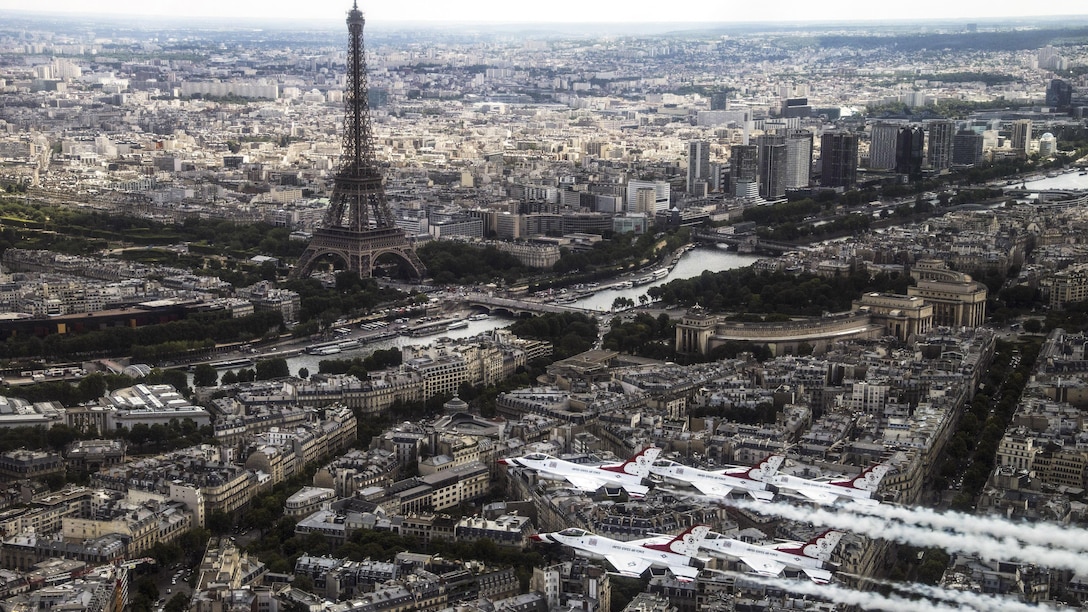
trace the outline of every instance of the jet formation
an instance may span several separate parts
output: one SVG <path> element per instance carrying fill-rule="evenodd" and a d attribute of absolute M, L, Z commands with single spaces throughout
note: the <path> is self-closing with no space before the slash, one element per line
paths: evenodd
<path fill-rule="evenodd" d="M 624 463 L 601 465 L 578 464 L 539 453 L 500 460 L 504 465 L 532 470 L 540 477 L 568 481 L 574 488 L 594 493 L 602 488 L 621 487 L 632 497 L 642 497 L 658 482 L 691 487 L 705 497 L 725 503 L 731 493 L 740 492 L 760 502 L 769 502 L 778 494 L 818 504 L 849 503 L 880 504 L 875 495 L 882 480 L 892 468 L 887 464 L 872 465 L 857 476 L 838 479 L 809 479 L 778 473 L 787 458 L 782 454 L 772 454 L 753 467 L 733 466 L 718 470 L 705 470 L 658 458 L 662 449 L 647 447 Z M 779 577 L 786 569 L 802 572 L 815 583 L 830 583 L 835 566 L 830 558 L 845 532 L 831 529 L 806 542 L 785 542 L 765 546 L 755 545 L 710 531 L 707 526 L 698 525 L 677 536 L 658 536 L 632 541 L 619 541 L 576 528 L 532 536 L 535 541 L 561 544 L 571 548 L 579 555 L 608 562 L 615 573 L 625 576 L 641 576 L 652 567 L 667 570 L 680 580 L 693 580 L 709 559 L 704 555 L 740 561 L 756 574 Z"/>

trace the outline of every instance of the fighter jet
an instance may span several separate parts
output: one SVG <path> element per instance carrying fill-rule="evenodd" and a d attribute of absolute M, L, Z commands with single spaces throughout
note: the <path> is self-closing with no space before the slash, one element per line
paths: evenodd
<path fill-rule="evenodd" d="M 786 568 L 803 571 L 815 583 L 828 583 L 831 579 L 834 565 L 830 563 L 830 556 L 844 534 L 842 531 L 830 530 L 815 537 L 807 543 L 789 542 L 766 546 L 757 546 L 712 532 L 700 543 L 701 548 L 714 556 L 737 559 L 759 574 L 778 577 Z"/>
<path fill-rule="evenodd" d="M 631 497 L 644 497 L 649 490 L 649 486 L 642 483 L 647 478 L 650 466 L 662 450 L 655 447 L 647 447 L 623 463 L 603 465 L 588 465 L 578 464 L 540 453 L 534 453 L 520 457 L 500 459 L 499 462 L 504 465 L 527 468 L 535 471 L 540 477 L 558 480 L 565 480 L 578 489 L 589 492 L 595 492 L 603 486 L 624 488 Z"/>
<path fill-rule="evenodd" d="M 655 538 L 639 541 L 625 542 L 594 534 L 582 529 L 570 528 L 557 532 L 532 535 L 534 541 L 556 543 L 571 547 L 577 554 L 591 559 L 604 560 L 613 567 L 616 574 L 629 577 L 640 577 L 650 568 L 665 568 L 680 580 L 694 580 L 704 565 L 704 561 L 695 556 L 701 541 L 710 529 L 704 525 L 697 525 L 667 541 Z"/>
<path fill-rule="evenodd" d="M 758 501 L 770 501 L 774 496 L 774 487 L 767 483 L 775 475 L 785 458 L 781 455 L 771 455 L 754 467 L 736 467 L 715 471 L 709 471 L 684 465 L 674 461 L 661 459 L 654 461 L 650 468 L 650 473 L 669 481 L 691 485 L 705 495 L 725 497 L 735 489 L 743 491 Z"/>
<path fill-rule="evenodd" d="M 789 492 L 820 504 L 827 504 L 846 499 L 869 505 L 877 505 L 880 500 L 872 498 L 882 480 L 891 469 L 890 465 L 884 463 L 874 465 L 864 470 L 857 476 L 838 480 L 826 479 L 811 480 L 786 474 L 774 474 L 766 481 L 784 492 Z"/>

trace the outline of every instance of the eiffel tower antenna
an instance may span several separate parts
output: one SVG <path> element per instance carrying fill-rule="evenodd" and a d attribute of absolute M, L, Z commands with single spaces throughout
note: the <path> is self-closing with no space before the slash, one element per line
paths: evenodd
<path fill-rule="evenodd" d="M 382 175 L 375 162 L 369 113 L 367 75 L 363 37 L 364 17 L 355 0 L 346 20 L 349 36 L 346 83 L 344 100 L 345 116 L 341 156 L 328 209 L 325 214 L 322 227 L 315 229 L 312 239 L 292 272 L 293 277 L 309 277 L 320 260 L 338 259 L 344 262 L 349 271 L 357 272 L 360 277 L 372 277 L 375 260 L 389 253 L 403 259 L 418 278 L 423 278 L 426 271 L 404 231 L 396 226 L 394 217 L 386 201 Z"/>

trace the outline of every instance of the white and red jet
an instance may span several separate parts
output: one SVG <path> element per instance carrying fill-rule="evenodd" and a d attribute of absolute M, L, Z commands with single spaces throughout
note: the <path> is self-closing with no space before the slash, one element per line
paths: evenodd
<path fill-rule="evenodd" d="M 613 567 L 615 573 L 629 577 L 640 577 L 650 568 L 664 568 L 680 580 L 694 580 L 706 562 L 696 556 L 700 543 L 709 531 L 706 525 L 697 525 L 668 540 L 658 537 L 635 541 L 619 541 L 576 528 L 570 528 L 557 532 L 533 535 L 532 540 L 555 543 L 571 547 L 578 555 L 593 559 L 605 561 Z"/>
<path fill-rule="evenodd" d="M 834 566 L 830 561 L 831 555 L 845 532 L 830 529 L 806 543 L 796 542 L 781 543 L 769 546 L 757 546 L 716 533 L 710 533 L 700 544 L 701 548 L 714 556 L 738 559 L 758 574 L 778 577 L 786 568 L 803 571 L 813 582 L 824 584 L 831 580 Z"/>
<path fill-rule="evenodd" d="M 781 455 L 771 455 L 754 467 L 736 467 L 715 471 L 710 471 L 692 467 L 670 460 L 657 460 L 650 466 L 650 473 L 669 481 L 686 484 L 698 489 L 703 495 L 725 497 L 734 489 L 743 491 L 758 501 L 770 501 L 774 496 L 774 487 L 767 482 L 775 475 L 786 458 Z"/>
<path fill-rule="evenodd" d="M 872 498 L 881 482 L 891 469 L 890 465 L 883 463 L 874 465 L 861 472 L 858 476 L 835 480 L 831 479 L 822 479 L 812 480 L 786 474 L 775 474 L 766 481 L 783 492 L 790 492 L 814 502 L 822 504 L 833 503 L 843 498 L 870 505 L 877 505 L 880 500 Z"/>
<path fill-rule="evenodd" d="M 590 492 L 596 491 L 602 487 L 623 487 L 631 497 L 644 497 L 650 488 L 642 482 L 649 476 L 650 466 L 661 452 L 661 448 L 647 447 L 623 463 L 603 465 L 586 465 L 575 463 L 540 453 L 534 453 L 520 457 L 499 459 L 500 464 L 534 470 L 540 477 L 558 480 L 565 480 L 578 489 Z"/>

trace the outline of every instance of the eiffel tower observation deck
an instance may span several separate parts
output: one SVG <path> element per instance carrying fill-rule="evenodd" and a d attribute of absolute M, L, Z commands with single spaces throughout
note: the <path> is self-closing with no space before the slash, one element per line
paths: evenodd
<path fill-rule="evenodd" d="M 320 263 L 342 261 L 348 271 L 355 272 L 361 277 L 372 277 L 377 259 L 387 255 L 402 260 L 408 270 L 418 278 L 424 278 L 426 271 L 404 231 L 396 226 L 393 215 L 386 201 L 382 176 L 375 164 L 367 95 L 367 78 L 362 31 L 365 20 L 355 1 L 347 19 L 349 38 L 345 98 L 345 116 L 341 161 L 335 177 L 332 196 L 321 227 L 315 229 L 309 244 L 292 272 L 293 277 L 308 277 Z"/>

